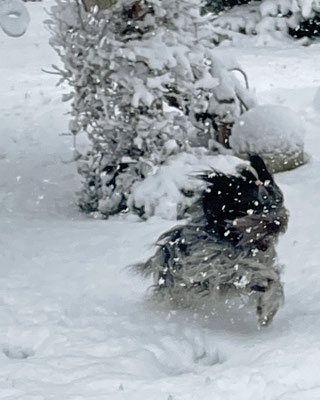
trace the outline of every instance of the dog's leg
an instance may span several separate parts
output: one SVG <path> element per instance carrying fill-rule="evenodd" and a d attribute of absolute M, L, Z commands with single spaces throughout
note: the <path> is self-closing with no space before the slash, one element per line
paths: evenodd
<path fill-rule="evenodd" d="M 284 298 L 283 286 L 280 281 L 281 280 L 278 280 L 270 282 L 269 286 L 262 291 L 258 298 L 257 305 L 257 314 L 259 319 L 259 323 L 263 326 L 267 326 L 272 320 L 279 308 L 283 304 Z"/>

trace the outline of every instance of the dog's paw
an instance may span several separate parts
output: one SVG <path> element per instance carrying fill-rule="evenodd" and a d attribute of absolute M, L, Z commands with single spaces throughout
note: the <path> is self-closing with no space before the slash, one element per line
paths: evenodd
<path fill-rule="evenodd" d="M 279 306 L 275 307 L 268 307 L 268 309 L 258 306 L 257 308 L 258 320 L 260 325 L 262 326 L 266 326 L 270 324 L 273 319 L 274 316 L 278 310 Z"/>
<path fill-rule="evenodd" d="M 261 293 L 261 295 L 258 300 L 257 309 L 257 313 L 259 322 L 261 326 L 266 326 L 270 324 L 274 316 L 277 312 L 280 306 L 283 304 L 284 298 L 283 288 L 281 282 L 277 281 L 272 281 L 270 285 L 265 292 Z"/>

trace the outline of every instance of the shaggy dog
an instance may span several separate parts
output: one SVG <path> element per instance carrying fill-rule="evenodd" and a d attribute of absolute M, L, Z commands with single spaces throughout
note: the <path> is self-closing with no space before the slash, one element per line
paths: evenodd
<path fill-rule="evenodd" d="M 255 306 L 260 325 L 268 325 L 283 301 L 283 289 L 280 279 L 280 272 L 277 264 L 275 246 L 279 235 L 287 229 L 288 213 L 283 203 L 283 195 L 261 157 L 257 155 L 249 155 L 250 165 L 243 165 L 238 168 L 239 175 L 227 175 L 214 171 L 202 174 L 200 178 L 208 183 L 198 203 L 198 211 L 187 225 L 176 227 L 162 235 L 158 242 L 159 247 L 154 255 L 144 263 L 138 265 L 139 270 L 145 275 L 152 274 L 154 278 L 154 293 L 167 300 L 183 307 L 191 306 L 219 298 L 245 295 Z"/>

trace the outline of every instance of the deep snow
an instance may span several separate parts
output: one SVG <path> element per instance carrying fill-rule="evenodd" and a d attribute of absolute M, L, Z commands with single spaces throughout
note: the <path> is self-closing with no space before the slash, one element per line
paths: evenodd
<path fill-rule="evenodd" d="M 307 48 L 273 49 L 219 49 L 222 55 L 231 53 L 237 57 L 248 73 L 251 87 L 255 88 L 260 103 L 282 104 L 291 107 L 305 119 L 307 130 L 305 140 L 310 162 L 296 170 L 278 175 L 277 179 L 284 192 L 291 217 L 288 231 L 279 244 L 279 257 L 284 266 L 286 302 L 270 327 L 258 330 L 255 316 L 244 309 L 219 307 L 212 316 L 209 312 L 172 312 L 146 300 L 145 295 L 151 282 L 133 274 L 126 266 L 151 254 L 153 241 L 173 223 L 156 217 L 142 223 L 134 216 L 113 218 L 107 221 L 90 219 L 77 211 L 75 196 L 79 183 L 74 164 L 66 162 L 72 158 L 72 139 L 68 136 L 58 136 L 67 131 L 68 107 L 59 100 L 63 89 L 54 87 L 58 77 L 41 72 L 58 61 L 47 43 L 49 36 L 41 24 L 46 17 L 41 3 L 27 4 L 31 14 L 31 24 L 25 36 L 16 40 L 0 34 L 0 177 L 0 398 L 8 400 L 106 400 L 196 400 L 200 399 L 233 400 L 319 400 L 320 396 L 320 290 L 318 227 L 320 216 L 320 141 L 319 134 L 320 114 L 313 109 L 313 97 L 320 85 L 320 44 Z M 49 6 L 52 0 L 43 2 Z"/>

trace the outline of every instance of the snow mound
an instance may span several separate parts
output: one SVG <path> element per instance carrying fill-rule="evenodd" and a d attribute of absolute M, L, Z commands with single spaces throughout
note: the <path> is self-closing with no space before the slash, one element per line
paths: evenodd
<path fill-rule="evenodd" d="M 247 152 L 264 153 L 277 153 L 285 151 L 299 150 L 303 145 L 303 140 L 305 128 L 302 119 L 292 110 L 286 106 L 272 105 L 260 105 L 243 114 L 239 119 L 234 126 L 231 138 L 231 144 L 233 149 L 239 153 Z"/>
<path fill-rule="evenodd" d="M 303 151 L 304 145 L 304 141 L 305 125 L 301 117 L 288 107 L 277 105 L 260 105 L 243 114 L 234 125 L 230 140 L 230 144 L 236 155 L 244 156 L 248 153 L 256 153 L 262 155 L 273 171 L 274 172 L 290 169 L 302 164 L 304 159 Z"/>
<path fill-rule="evenodd" d="M 19 37 L 23 35 L 26 31 L 28 27 L 30 21 L 30 17 L 28 12 L 26 8 L 23 3 L 19 0 L 2 0 L 0 3 L 0 26 L 7 35 L 13 37 Z"/>
<path fill-rule="evenodd" d="M 129 208 L 139 210 L 139 212 L 145 219 L 155 215 L 166 219 L 173 220 L 181 218 L 188 207 L 195 202 L 199 195 L 200 191 L 204 186 L 204 183 L 195 177 L 200 173 L 204 171 L 214 169 L 229 173 L 235 173 L 235 166 L 239 164 L 239 159 L 233 156 L 218 155 L 216 156 L 210 156 L 200 150 L 198 154 L 183 153 L 170 157 L 166 163 L 154 170 L 154 173 L 141 182 L 136 182 L 133 187 L 132 192 L 129 198 Z"/>

